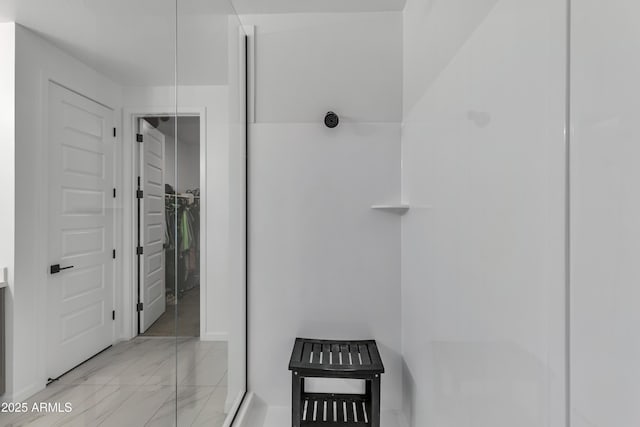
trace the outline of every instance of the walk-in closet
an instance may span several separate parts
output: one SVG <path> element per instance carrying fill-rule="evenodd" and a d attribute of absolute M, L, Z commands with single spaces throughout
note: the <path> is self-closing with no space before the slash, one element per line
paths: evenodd
<path fill-rule="evenodd" d="M 192 337 L 200 335 L 200 222 L 201 206 L 200 183 L 200 118 L 196 116 L 145 116 L 143 127 L 149 135 L 143 135 L 159 141 L 164 148 L 163 160 L 164 192 L 164 236 L 161 255 L 164 261 L 164 285 L 165 311 L 145 330 L 140 330 L 142 336 L 179 336 Z M 140 215 L 145 215 L 144 209 L 140 209 Z M 144 169 L 144 160 L 140 163 Z"/>

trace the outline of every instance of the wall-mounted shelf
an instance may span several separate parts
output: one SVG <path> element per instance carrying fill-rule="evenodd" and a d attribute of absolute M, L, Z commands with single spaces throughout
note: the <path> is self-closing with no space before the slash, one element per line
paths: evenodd
<path fill-rule="evenodd" d="M 406 204 L 400 204 L 393 204 L 373 205 L 371 209 L 383 211 L 400 215 L 406 214 L 410 210 L 410 205 Z"/>

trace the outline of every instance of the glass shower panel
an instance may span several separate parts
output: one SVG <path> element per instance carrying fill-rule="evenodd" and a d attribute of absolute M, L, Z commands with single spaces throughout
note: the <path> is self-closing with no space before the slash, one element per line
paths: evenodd
<path fill-rule="evenodd" d="M 177 336 L 173 320 L 160 334 L 152 334 L 154 327 L 164 322 L 171 307 L 166 295 L 165 222 L 165 139 L 156 122 L 176 118 L 176 0 L 92 0 L 57 2 L 38 0 L 7 0 L 0 4 L 0 22 L 15 22 L 15 77 L 16 135 L 15 154 L 17 193 L 29 196 L 16 197 L 16 241 L 24 242 L 15 251 L 15 290 L 7 302 L 13 317 L 8 322 L 11 352 L 7 357 L 9 377 L 6 398 L 30 403 L 28 412 L 21 414 L 0 414 L 0 425 L 138 425 L 165 417 L 175 418 Z M 63 411 L 33 411 L 34 404 L 62 407 Z"/>
<path fill-rule="evenodd" d="M 176 216 L 175 289 L 176 331 L 179 337 L 178 354 L 178 367 L 185 370 L 184 375 L 179 372 L 176 410 L 178 426 L 201 425 L 221 426 L 227 418 L 232 418 L 245 392 L 245 352 L 244 209 L 245 186 L 244 181 L 245 120 L 244 115 L 244 34 L 232 7 L 226 0 L 203 2 L 191 0 L 177 0 L 177 114 L 175 140 L 175 184 Z"/>

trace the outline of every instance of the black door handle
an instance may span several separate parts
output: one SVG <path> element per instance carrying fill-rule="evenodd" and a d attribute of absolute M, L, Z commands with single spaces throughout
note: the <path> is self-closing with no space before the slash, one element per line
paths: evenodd
<path fill-rule="evenodd" d="M 62 267 L 60 267 L 60 264 L 50 265 L 50 274 L 56 274 L 63 270 L 74 268 L 74 266 Z"/>

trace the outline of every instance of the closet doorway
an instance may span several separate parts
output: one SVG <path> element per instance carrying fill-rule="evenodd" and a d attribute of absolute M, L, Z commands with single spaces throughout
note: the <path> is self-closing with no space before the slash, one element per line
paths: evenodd
<path fill-rule="evenodd" d="M 200 240 L 201 232 L 201 175 L 200 170 L 201 136 L 200 116 L 147 116 L 139 119 L 137 141 L 142 141 L 139 145 L 138 213 L 139 217 L 138 256 L 138 334 L 144 336 L 167 337 L 196 337 L 200 336 L 201 296 Z"/>

